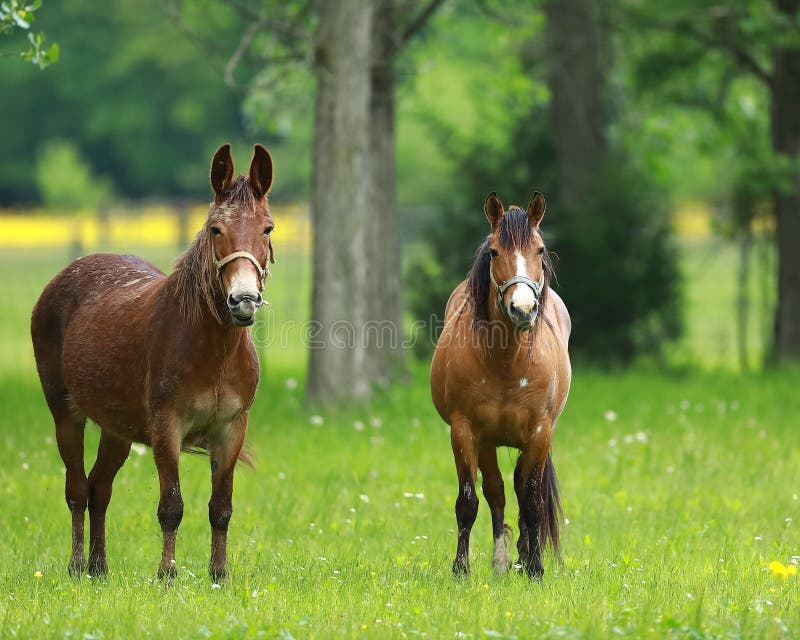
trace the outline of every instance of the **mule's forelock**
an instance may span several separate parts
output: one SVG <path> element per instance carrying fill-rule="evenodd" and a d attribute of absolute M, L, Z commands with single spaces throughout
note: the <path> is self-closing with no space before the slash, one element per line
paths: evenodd
<path fill-rule="evenodd" d="M 219 203 L 213 203 L 209 212 L 210 217 L 217 215 L 224 219 L 234 217 L 254 217 L 259 208 L 266 209 L 266 196 L 258 197 L 250 183 L 248 177 L 244 175 L 240 175 L 233 181 L 225 191 Z"/>

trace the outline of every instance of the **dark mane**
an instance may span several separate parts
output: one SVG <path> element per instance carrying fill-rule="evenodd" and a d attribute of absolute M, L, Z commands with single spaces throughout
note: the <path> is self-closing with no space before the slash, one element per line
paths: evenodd
<path fill-rule="evenodd" d="M 473 330 L 478 330 L 489 322 L 490 297 L 494 294 L 491 285 L 489 272 L 491 260 L 489 250 L 490 236 L 487 236 L 477 250 L 475 261 L 467 276 L 467 298 L 472 308 L 473 319 L 472 324 Z M 507 250 L 524 249 L 533 241 L 536 232 L 531 226 L 525 211 L 516 206 L 512 206 L 500 219 L 498 233 L 500 246 Z M 531 331 L 535 333 L 539 327 L 546 305 L 553 268 L 546 246 L 543 254 L 544 282 L 540 299 L 539 311 Z"/>
<path fill-rule="evenodd" d="M 219 287 L 214 260 L 211 236 L 208 219 L 186 252 L 176 260 L 173 275 L 175 286 L 175 292 L 181 314 L 192 324 L 198 321 L 206 309 L 221 324 L 222 318 L 216 300 Z"/>

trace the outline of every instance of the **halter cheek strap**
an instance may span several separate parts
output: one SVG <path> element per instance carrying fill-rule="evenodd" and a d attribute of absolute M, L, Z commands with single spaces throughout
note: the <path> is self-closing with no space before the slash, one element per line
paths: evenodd
<path fill-rule="evenodd" d="M 256 258 L 250 253 L 246 251 L 235 251 L 222 258 L 214 261 L 217 273 L 217 277 L 221 276 L 222 268 L 229 263 L 239 258 L 244 258 L 250 261 L 255 267 L 259 276 L 262 287 L 266 278 L 269 274 L 269 269 L 268 264 L 264 267 L 262 267 Z"/>

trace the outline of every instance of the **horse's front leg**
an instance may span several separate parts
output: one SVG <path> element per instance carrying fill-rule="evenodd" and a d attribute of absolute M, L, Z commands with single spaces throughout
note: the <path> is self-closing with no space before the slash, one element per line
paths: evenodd
<path fill-rule="evenodd" d="M 227 533 L 232 511 L 232 501 L 234 469 L 244 442 L 247 426 L 247 414 L 245 413 L 232 423 L 224 440 L 209 443 L 211 469 L 212 473 L 212 491 L 209 503 L 209 518 L 211 529 L 211 553 L 209 572 L 212 580 L 221 581 L 227 577 L 226 563 L 227 559 Z"/>
<path fill-rule="evenodd" d="M 179 478 L 179 458 L 181 443 L 181 435 L 178 421 L 174 419 L 162 419 L 153 425 L 152 438 L 152 447 L 160 485 L 160 498 L 158 508 L 158 517 L 162 532 L 162 556 L 157 575 L 161 579 L 173 579 L 177 573 L 175 558 L 175 550 L 177 531 L 183 516 L 183 501 L 181 496 Z"/>
<path fill-rule="evenodd" d="M 458 538 L 456 556 L 453 563 L 453 573 L 457 576 L 466 576 L 469 572 L 469 544 L 471 529 L 477 517 L 478 505 L 478 499 L 475 489 L 475 483 L 477 471 L 477 445 L 468 420 L 462 416 L 455 416 L 451 421 L 451 444 L 454 455 L 459 484 L 459 492 L 455 507 L 458 530 Z"/>

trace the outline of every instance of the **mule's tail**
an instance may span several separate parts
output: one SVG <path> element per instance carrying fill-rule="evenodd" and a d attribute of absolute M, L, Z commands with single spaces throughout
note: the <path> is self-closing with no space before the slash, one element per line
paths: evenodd
<path fill-rule="evenodd" d="M 558 481 L 550 453 L 548 455 L 542 475 L 542 480 L 539 486 L 541 503 L 543 506 L 538 535 L 540 548 L 544 549 L 549 541 L 559 561 L 562 561 L 559 532 L 559 524 L 563 517 L 563 511 L 560 499 Z"/>

